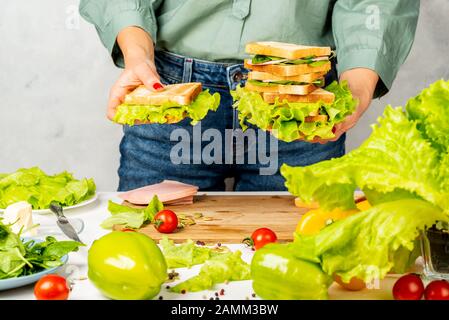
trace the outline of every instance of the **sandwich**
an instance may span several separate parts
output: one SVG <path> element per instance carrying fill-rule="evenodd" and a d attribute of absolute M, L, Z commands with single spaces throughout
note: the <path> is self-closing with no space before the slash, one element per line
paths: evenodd
<path fill-rule="evenodd" d="M 245 67 L 250 70 L 247 81 L 244 88 L 238 87 L 235 91 L 231 92 L 235 101 L 234 106 L 239 112 L 239 118 L 242 128 L 246 129 L 250 124 L 271 132 L 279 139 L 288 142 L 300 139 L 312 140 L 316 137 L 327 139 L 335 137 L 333 130 L 335 124 L 341 122 L 355 110 L 356 103 L 346 83 L 340 83 L 335 82 L 324 88 L 326 75 L 331 69 L 332 52 L 330 47 L 307 46 L 268 41 L 270 42 L 253 42 L 246 45 L 246 52 L 253 57 L 244 61 Z"/>
<path fill-rule="evenodd" d="M 201 83 L 182 83 L 164 86 L 164 90 L 155 92 L 149 90 L 143 85 L 138 87 L 125 97 L 123 104 L 119 105 L 115 114 L 114 121 L 120 124 L 133 125 L 137 123 L 147 123 L 170 124 L 179 122 L 186 118 L 190 118 L 193 125 L 204 118 L 210 110 L 216 111 L 220 103 L 220 96 L 218 93 L 210 94 L 208 90 L 202 91 L 202 87 Z"/>

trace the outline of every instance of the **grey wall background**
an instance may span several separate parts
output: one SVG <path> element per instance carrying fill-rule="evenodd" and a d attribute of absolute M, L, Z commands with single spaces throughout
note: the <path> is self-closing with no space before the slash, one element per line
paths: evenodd
<path fill-rule="evenodd" d="M 0 172 L 13 171 L 20 167 L 39 166 L 50 172 L 68 170 L 73 172 L 79 177 L 94 177 L 100 191 L 115 190 L 118 182 L 117 171 L 119 158 L 118 146 L 122 134 L 120 126 L 111 123 L 105 119 L 105 109 L 109 88 L 121 71 L 114 67 L 107 52 L 102 46 L 93 27 L 76 16 L 78 0 L 16 0 L 2 1 L 0 12 Z M 369 125 L 380 115 L 386 104 L 403 105 L 406 100 L 434 81 L 441 78 L 449 79 L 449 35 L 449 0 L 422 0 L 421 13 L 415 43 L 408 59 L 402 68 L 389 94 L 380 100 L 375 101 L 356 127 L 350 131 L 347 144 L 349 150 L 359 145 L 371 132 Z"/>

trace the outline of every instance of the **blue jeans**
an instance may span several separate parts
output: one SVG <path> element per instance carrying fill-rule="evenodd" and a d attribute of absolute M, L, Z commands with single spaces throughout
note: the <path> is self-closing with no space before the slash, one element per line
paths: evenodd
<path fill-rule="evenodd" d="M 277 140 L 269 135 L 264 136 L 260 130 L 255 132 L 262 138 L 251 143 L 248 138 L 246 145 L 238 145 L 237 138 L 227 144 L 223 143 L 227 134 L 238 136 L 242 134 L 236 110 L 232 108 L 232 98 L 229 92 L 244 81 L 247 70 L 239 63 L 216 63 L 184 57 L 170 53 L 158 51 L 156 55 L 156 65 L 163 83 L 168 84 L 184 82 L 201 82 L 204 89 L 209 89 L 210 93 L 217 92 L 221 95 L 221 102 L 217 111 L 209 113 L 196 129 L 190 125 L 190 119 L 186 119 L 176 124 L 124 126 L 124 135 L 120 145 L 121 158 L 118 172 L 120 178 L 119 191 L 124 191 L 159 182 L 165 179 L 175 180 L 199 186 L 203 191 L 221 191 L 225 189 L 224 178 L 235 177 L 235 191 L 285 191 L 284 180 L 278 169 L 284 163 L 296 166 L 303 166 L 343 155 L 345 151 L 344 136 L 337 141 L 322 145 L 300 141 L 288 143 Z M 222 155 L 230 155 L 228 160 L 209 162 L 201 161 L 201 152 L 212 140 L 201 141 L 201 136 L 208 128 L 214 128 L 215 133 L 220 133 L 222 138 L 221 149 Z M 191 148 L 185 162 L 172 162 L 171 151 L 180 141 L 169 138 L 175 129 L 181 129 L 191 137 L 200 141 L 201 148 Z M 249 153 L 262 151 L 260 144 L 264 142 L 267 153 L 277 141 L 277 162 L 249 161 Z M 261 174 L 261 169 L 275 163 L 275 169 L 269 175 Z M 327 84 L 336 78 L 335 67 L 326 78 Z M 245 161 L 235 161 L 238 154 L 245 156 Z M 215 150 L 212 154 L 219 155 L 219 151 Z M 273 160 L 276 155 L 271 154 Z"/>

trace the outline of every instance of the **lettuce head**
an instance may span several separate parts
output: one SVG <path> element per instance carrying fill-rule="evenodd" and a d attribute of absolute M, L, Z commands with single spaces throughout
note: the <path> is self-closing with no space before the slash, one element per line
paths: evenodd
<path fill-rule="evenodd" d="M 410 265 L 415 262 L 417 245 L 415 240 L 424 229 L 433 225 L 435 221 L 448 221 L 448 217 L 437 207 L 424 200 L 412 199 L 405 199 L 380 204 L 369 209 L 333 223 L 321 230 L 318 234 L 311 236 L 305 236 L 297 235 L 293 244 L 295 255 L 300 258 L 321 264 L 323 271 L 329 275 L 338 274 L 344 282 L 349 282 L 351 278 L 356 277 L 367 282 L 377 279 L 382 279 L 391 270 L 401 273 L 405 272 Z"/>
<path fill-rule="evenodd" d="M 387 106 L 383 117 L 379 118 L 379 124 L 374 126 L 371 136 L 357 149 L 340 158 L 333 159 L 304 167 L 292 167 L 285 164 L 281 167 L 281 174 L 286 178 L 286 185 L 290 192 L 307 202 L 316 201 L 325 208 L 331 209 L 337 207 L 347 209 L 355 207 L 353 193 L 358 188 L 363 189 L 371 204 L 407 197 L 424 199 L 442 208 L 449 208 L 449 189 L 444 182 L 449 179 L 446 167 L 440 160 L 438 150 L 432 147 L 431 142 L 424 137 L 423 132 L 418 129 L 416 121 L 409 120 L 402 108 L 394 108 Z"/>
<path fill-rule="evenodd" d="M 372 207 L 368 210 L 353 215 L 324 227 L 318 234 L 310 236 L 297 235 L 294 242 L 295 254 L 300 258 L 318 263 L 328 275 L 336 274 L 341 276 L 343 281 L 347 282 L 354 277 L 367 281 L 384 277 L 391 269 L 401 273 L 406 271 L 408 266 L 415 261 L 419 251 L 416 242 L 420 232 L 440 221 L 449 222 L 449 157 L 448 153 L 449 141 L 449 82 L 438 81 L 407 102 L 406 108 L 387 106 L 383 115 L 373 127 L 372 134 L 360 147 L 341 157 L 303 167 L 292 167 L 285 164 L 281 167 L 281 173 L 286 180 L 286 185 L 290 192 L 306 202 L 316 201 L 325 209 L 341 208 L 346 209 L 355 208 L 354 191 L 360 188 L 365 194 Z"/>

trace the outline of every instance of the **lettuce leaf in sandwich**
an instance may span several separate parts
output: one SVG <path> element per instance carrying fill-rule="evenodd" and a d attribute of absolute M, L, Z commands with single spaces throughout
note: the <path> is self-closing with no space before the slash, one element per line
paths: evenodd
<path fill-rule="evenodd" d="M 170 123 L 176 123 L 181 121 L 186 118 L 191 118 L 191 124 L 194 125 L 205 117 L 209 111 L 216 111 L 220 103 L 220 97 L 219 93 L 210 94 L 208 90 L 203 90 L 190 105 L 181 105 L 170 102 L 159 105 L 140 105 L 122 104 L 118 106 L 116 114 L 114 118 L 114 122 L 127 125 L 134 125 L 136 121 L 137 121 L 161 124 Z"/>
<path fill-rule="evenodd" d="M 356 106 L 356 102 L 353 98 L 346 82 L 339 83 L 334 82 L 325 89 L 335 94 L 335 101 L 332 103 L 326 103 L 322 101 L 310 103 L 281 101 L 277 100 L 272 104 L 266 103 L 259 93 L 247 90 L 245 88 L 239 87 L 231 93 L 235 101 L 234 106 L 239 112 L 240 125 L 244 131 L 248 128 L 248 124 L 257 126 L 259 128 L 266 131 L 271 131 L 276 138 L 288 142 L 294 141 L 299 139 L 312 140 L 316 137 L 324 139 L 329 139 L 335 137 L 332 131 L 335 124 L 342 122 L 346 117 L 354 112 Z M 306 119 L 311 113 L 317 111 L 321 114 L 327 116 L 328 120 L 324 122 L 320 121 L 311 122 L 307 122 Z"/>

